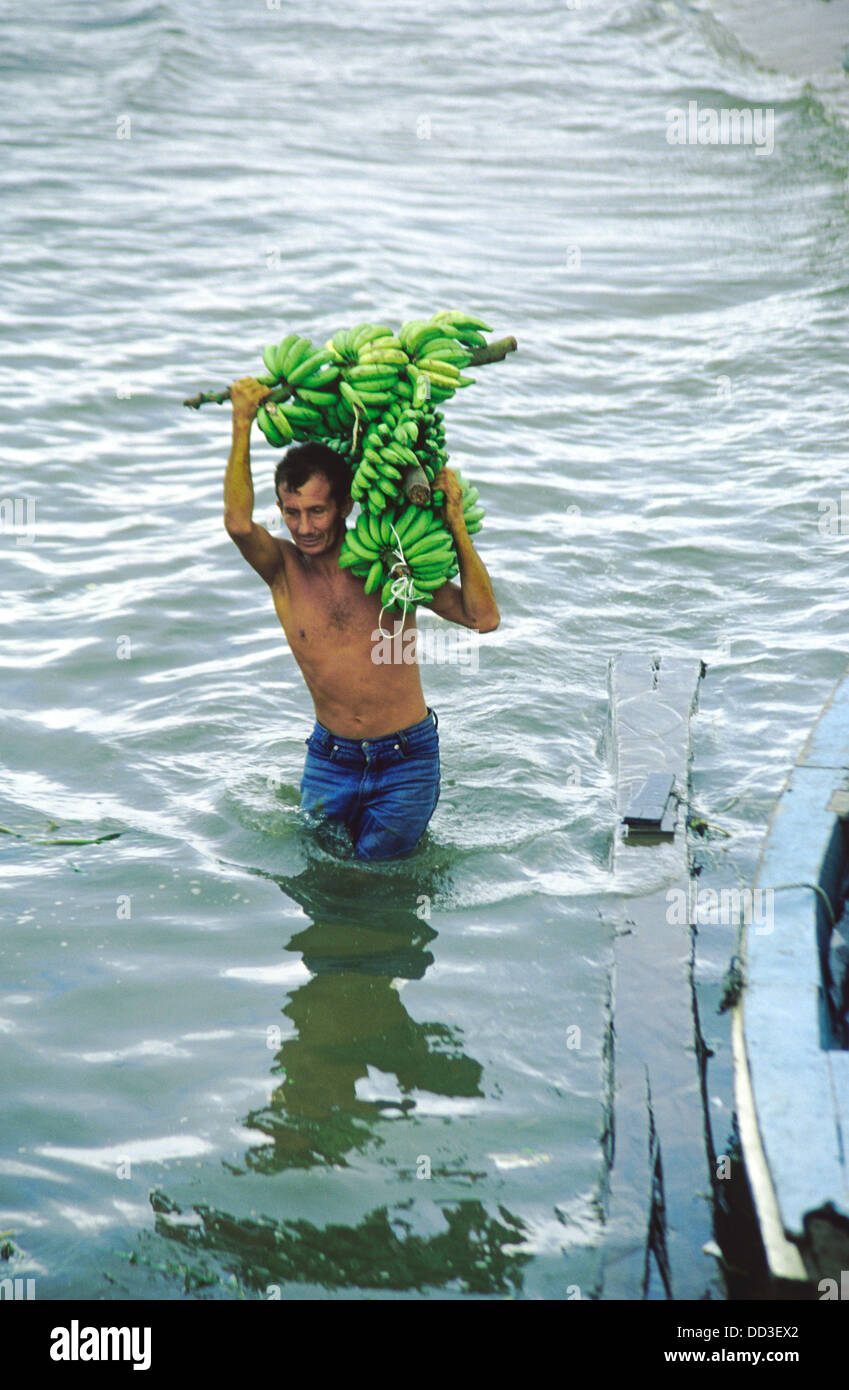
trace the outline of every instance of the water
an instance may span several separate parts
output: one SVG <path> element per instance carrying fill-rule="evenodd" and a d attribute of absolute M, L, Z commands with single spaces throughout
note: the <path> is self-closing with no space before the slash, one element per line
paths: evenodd
<path fill-rule="evenodd" d="M 607 869 L 614 805 L 604 746 L 607 657 L 628 647 L 702 656 L 711 664 L 694 726 L 694 804 L 716 832 L 699 849 L 703 885 L 749 882 L 772 801 L 811 721 L 846 663 L 845 529 L 823 524 L 843 485 L 849 145 L 836 84 L 749 51 L 706 9 L 670 3 L 431 5 L 423 12 L 356 0 L 333 18 L 301 2 L 273 8 L 76 0 L 43 24 L 14 2 L 6 17 L 2 394 L 4 498 L 20 497 L 36 534 L 5 529 L 0 814 L 2 824 L 4 1101 L 1 1217 L 42 1297 L 308 1297 L 589 1297 L 597 1279 L 605 1005 L 618 884 Z M 262 585 L 223 532 L 220 495 L 230 429 L 227 409 L 182 410 L 182 398 L 259 368 L 261 345 L 297 329 L 321 343 L 336 327 L 374 317 L 396 322 L 454 304 L 481 314 L 521 349 L 446 407 L 449 448 L 488 508 L 478 547 L 495 583 L 503 624 L 481 640 L 479 672 L 438 664 L 423 670 L 426 699 L 440 713 L 443 797 L 417 857 L 390 867 L 338 864 L 309 841 L 296 811 L 311 705 Z M 718 1149 L 730 1134 L 732 1099 L 727 1022 L 714 1011 L 735 933 L 719 926 L 699 935 L 700 1000 Z M 690 101 L 774 109 L 775 151 L 668 144 L 665 112 Z M 253 450 L 258 519 L 273 523 L 272 453 L 258 435 Z"/>

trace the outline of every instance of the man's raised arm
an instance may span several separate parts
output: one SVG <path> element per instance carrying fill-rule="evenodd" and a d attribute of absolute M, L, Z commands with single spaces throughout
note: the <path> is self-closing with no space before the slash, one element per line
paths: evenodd
<path fill-rule="evenodd" d="M 436 591 L 431 601 L 422 605 L 448 620 L 481 632 L 493 631 L 499 624 L 500 616 L 491 581 L 485 566 L 475 550 L 465 525 L 462 490 L 453 470 L 443 467 L 433 481 L 433 486 L 444 491 L 443 519 L 453 537 L 458 558 L 460 586 L 448 582 Z"/>
<path fill-rule="evenodd" d="M 279 581 L 283 573 L 283 555 L 281 546 L 266 529 L 253 521 L 254 490 L 251 476 L 249 451 L 251 427 L 259 405 L 271 390 L 247 376 L 232 384 L 230 391 L 233 413 L 232 444 L 224 481 L 225 528 L 245 558 L 269 585 Z"/>

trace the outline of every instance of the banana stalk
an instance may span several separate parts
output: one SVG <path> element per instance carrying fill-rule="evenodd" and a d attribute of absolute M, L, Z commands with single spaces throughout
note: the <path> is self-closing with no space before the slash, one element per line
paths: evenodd
<path fill-rule="evenodd" d="M 508 354 L 517 350 L 517 340 L 511 336 L 490 343 L 485 346 L 470 349 L 470 367 L 475 367 L 504 360 Z M 183 401 L 184 407 L 196 409 L 205 404 L 213 403 L 220 404 L 225 403 L 231 395 L 228 388 L 222 391 L 201 393 Z M 294 395 L 294 390 L 287 385 L 283 385 L 273 388 L 266 401 L 283 401 Z"/>

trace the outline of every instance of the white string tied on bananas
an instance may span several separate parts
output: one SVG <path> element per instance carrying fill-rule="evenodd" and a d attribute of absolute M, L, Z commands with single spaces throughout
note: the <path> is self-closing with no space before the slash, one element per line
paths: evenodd
<path fill-rule="evenodd" d="M 415 585 L 415 580 L 408 563 L 403 553 L 402 544 L 394 525 L 390 520 L 389 526 L 396 542 L 397 547 L 392 553 L 397 559 L 399 565 L 403 567 L 403 572 L 394 579 L 390 590 L 393 602 L 403 602 L 403 607 L 401 622 L 402 630 L 405 621 L 408 604 L 412 602 L 412 595 Z M 381 637 L 392 639 L 394 634 L 384 633 L 382 626 L 382 616 L 387 605 L 382 605 L 379 616 L 378 627 Z"/>

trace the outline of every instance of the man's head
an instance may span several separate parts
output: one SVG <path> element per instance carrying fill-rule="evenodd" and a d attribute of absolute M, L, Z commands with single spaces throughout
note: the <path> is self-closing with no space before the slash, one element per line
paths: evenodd
<path fill-rule="evenodd" d="M 290 447 L 278 465 L 275 474 L 275 489 L 280 509 L 294 542 L 303 553 L 312 555 L 332 550 L 341 538 L 345 519 L 352 509 L 353 502 L 350 496 L 350 471 L 347 463 L 339 454 L 317 441 Z"/>

